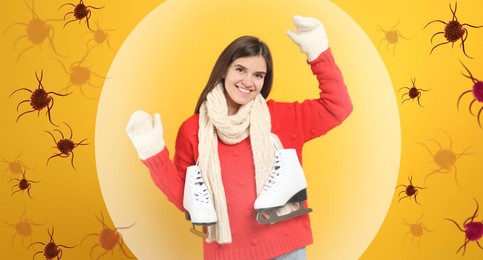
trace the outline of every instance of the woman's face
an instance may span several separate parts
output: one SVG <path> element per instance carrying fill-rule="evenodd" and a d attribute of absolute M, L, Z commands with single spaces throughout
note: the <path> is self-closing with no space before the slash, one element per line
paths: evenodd
<path fill-rule="evenodd" d="M 265 60 L 262 56 L 258 55 L 259 56 L 252 56 L 239 58 L 233 61 L 228 68 L 225 78 L 224 84 L 225 86 L 225 93 L 228 105 L 228 115 L 235 115 L 240 106 L 246 104 L 257 96 L 260 92 L 263 86 L 267 66 Z"/>

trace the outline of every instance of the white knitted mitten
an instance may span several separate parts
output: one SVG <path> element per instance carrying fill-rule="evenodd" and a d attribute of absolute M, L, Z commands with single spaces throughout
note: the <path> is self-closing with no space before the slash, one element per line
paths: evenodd
<path fill-rule="evenodd" d="M 163 129 L 159 113 L 154 114 L 153 118 L 147 113 L 143 111 L 139 110 L 134 112 L 131 116 L 129 121 L 126 127 L 126 131 L 134 146 L 140 158 L 140 159 L 144 160 L 158 153 L 164 149 L 165 145 L 165 141 L 163 135 Z"/>
<path fill-rule="evenodd" d="M 307 60 L 310 62 L 314 60 L 323 52 L 328 49 L 328 40 L 325 29 L 323 25 L 318 19 L 310 17 L 294 16 L 293 20 L 297 33 L 287 29 L 287 35 L 299 46 L 301 51 L 307 55 Z"/>

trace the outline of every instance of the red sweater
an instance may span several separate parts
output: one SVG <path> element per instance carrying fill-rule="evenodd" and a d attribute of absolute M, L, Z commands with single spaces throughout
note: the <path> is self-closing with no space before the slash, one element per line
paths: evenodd
<path fill-rule="evenodd" d="M 218 149 L 223 183 L 226 197 L 233 243 L 220 245 L 215 242 L 210 243 L 204 242 L 204 259 L 269 259 L 309 245 L 313 242 L 310 222 L 308 214 L 270 225 L 262 225 L 257 222 L 254 207 L 256 196 L 255 175 L 253 159 L 250 144 L 250 137 L 235 145 L 228 145 L 219 141 Z M 302 102 L 286 103 L 271 100 L 267 102 L 271 116 L 272 130 L 280 139 L 285 148 L 295 148 L 302 164 L 302 150 L 304 143 L 322 135 L 342 122 L 352 112 L 352 105 L 340 71 L 334 60 L 329 48 L 315 60 L 310 63 L 313 74 L 317 76 L 320 92 L 318 99 L 306 100 Z M 177 136 L 174 160 L 170 160 L 167 148 L 144 161 L 145 165 L 149 168 L 152 179 L 174 205 L 183 211 L 183 199 L 184 181 L 187 167 L 195 164 L 198 154 L 198 122 L 199 114 L 194 114 L 181 125 Z"/>

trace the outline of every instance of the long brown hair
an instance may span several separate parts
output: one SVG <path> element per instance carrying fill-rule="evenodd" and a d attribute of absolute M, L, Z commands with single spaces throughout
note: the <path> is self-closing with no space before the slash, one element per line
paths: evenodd
<path fill-rule="evenodd" d="M 261 93 L 264 98 L 267 98 L 271 90 L 273 81 L 273 64 L 270 51 L 267 45 L 258 38 L 253 36 L 241 36 L 228 45 L 219 56 L 215 64 L 207 83 L 204 88 L 199 98 L 195 109 L 195 113 L 199 113 L 200 108 L 203 102 L 205 101 L 208 94 L 219 82 L 222 82 L 231 63 L 238 58 L 261 55 L 264 58 L 267 66 L 267 70 L 264 79 L 264 83 L 260 93 Z"/>

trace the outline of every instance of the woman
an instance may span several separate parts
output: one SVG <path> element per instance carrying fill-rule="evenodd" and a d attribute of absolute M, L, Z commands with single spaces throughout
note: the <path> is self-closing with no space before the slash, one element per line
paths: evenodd
<path fill-rule="evenodd" d="M 208 227 L 208 238 L 203 242 L 205 259 L 305 259 L 305 247 L 313 242 L 308 213 L 270 225 L 263 225 L 257 222 L 254 203 L 267 182 L 274 163 L 274 148 L 269 136 L 273 134 L 276 143 L 286 148 L 295 149 L 300 162 L 304 143 L 322 135 L 344 121 L 352 110 L 352 105 L 340 71 L 335 63 L 330 50 L 324 26 L 315 18 L 295 16 L 293 21 L 298 32 L 287 31 L 287 35 L 294 41 L 307 56 L 308 63 L 319 83 L 319 98 L 302 102 L 286 103 L 265 100 L 270 92 L 273 80 L 273 66 L 269 47 L 257 38 L 249 36 L 240 37 L 227 46 L 217 60 L 207 83 L 199 98 L 194 114 L 181 125 L 178 133 L 173 161 L 169 157 L 169 153 L 165 146 L 162 126 L 159 114 L 155 114 L 153 118 L 144 111 L 135 111 L 129 120 L 126 130 L 143 162 L 149 169 L 154 182 L 174 205 L 184 212 L 183 195 L 187 168 L 197 164 L 213 201 L 217 223 Z M 297 209 L 289 203 L 277 213 L 283 214 Z M 288 86 L 295 89 L 303 86 Z"/>

